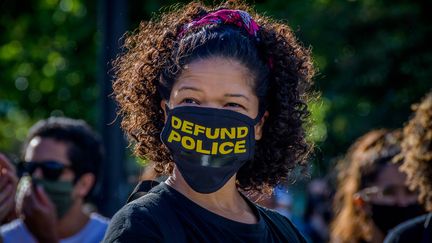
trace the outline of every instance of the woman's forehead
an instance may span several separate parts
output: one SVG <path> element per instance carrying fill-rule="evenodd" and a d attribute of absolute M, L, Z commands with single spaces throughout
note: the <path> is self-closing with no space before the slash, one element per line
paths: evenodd
<path fill-rule="evenodd" d="M 224 93 L 227 92 L 239 92 L 244 94 L 253 93 L 252 85 L 253 79 L 251 74 L 248 69 L 238 61 L 232 59 L 215 57 L 217 58 L 200 59 L 193 62 L 184 67 L 182 73 L 176 82 L 173 88 L 173 91 L 178 91 L 189 90 L 205 92 L 207 91 Z"/>

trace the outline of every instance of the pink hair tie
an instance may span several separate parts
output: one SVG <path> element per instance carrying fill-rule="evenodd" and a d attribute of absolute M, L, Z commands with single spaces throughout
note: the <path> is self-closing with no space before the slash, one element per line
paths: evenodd
<path fill-rule="evenodd" d="M 178 39 L 181 39 L 188 30 L 193 27 L 199 27 L 212 24 L 229 24 L 237 26 L 237 27 L 245 29 L 250 36 L 258 39 L 258 35 L 257 33 L 259 29 L 258 25 L 247 12 L 240 10 L 221 9 L 216 11 L 208 13 L 202 17 L 187 24 L 183 26 L 178 34 Z"/>
<path fill-rule="evenodd" d="M 249 36 L 253 37 L 257 42 L 261 42 L 258 36 L 258 32 L 260 28 L 258 24 L 253 20 L 249 13 L 241 10 L 221 9 L 216 11 L 208 13 L 200 18 L 193 21 L 187 24 L 183 25 L 178 34 L 177 37 L 179 39 L 183 38 L 187 31 L 193 28 L 200 27 L 212 24 L 228 24 L 236 26 L 243 29 L 247 32 Z M 273 60 L 270 56 L 267 61 L 267 65 L 271 71 L 274 65 Z"/>

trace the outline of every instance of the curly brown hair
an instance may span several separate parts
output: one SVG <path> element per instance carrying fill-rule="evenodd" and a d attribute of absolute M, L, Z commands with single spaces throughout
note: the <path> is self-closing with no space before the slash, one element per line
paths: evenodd
<path fill-rule="evenodd" d="M 429 92 L 421 103 L 413 106 L 415 112 L 414 116 L 403 129 L 404 138 L 402 144 L 402 149 L 404 157 L 404 161 L 400 169 L 407 174 L 407 182 L 411 190 L 419 190 L 419 201 L 423 203 L 428 211 L 432 211 L 432 92 Z"/>
<path fill-rule="evenodd" d="M 241 189 L 260 191 L 266 190 L 286 179 L 291 171 L 298 166 L 304 169 L 307 164 L 306 160 L 311 151 L 312 146 L 305 138 L 305 126 L 308 120 L 309 112 L 307 108 L 308 91 L 311 85 L 314 70 L 309 49 L 304 48 L 296 39 L 290 27 L 255 13 L 249 6 L 240 1 L 230 1 L 218 6 L 208 7 L 198 2 L 193 2 L 181 7 L 173 7 L 167 12 L 148 22 L 142 22 L 138 29 L 127 35 L 124 46 L 124 52 L 114 62 L 116 78 L 113 84 L 114 94 L 119 106 L 119 114 L 123 117 L 122 127 L 131 139 L 136 155 L 155 163 L 155 170 L 159 173 L 172 173 L 172 157 L 168 150 L 162 143 L 159 137 L 164 124 L 164 114 L 160 106 L 162 99 L 169 100 L 169 95 L 173 85 L 185 65 L 203 56 L 218 56 L 234 58 L 247 67 L 254 76 L 255 80 L 254 88 L 262 106 L 264 103 L 269 115 L 263 128 L 263 138 L 257 142 L 254 159 L 245 164 L 237 174 L 237 184 Z M 222 24 L 213 24 L 202 27 L 188 29 L 186 35 L 179 39 L 178 34 L 184 25 L 210 12 L 221 8 L 236 9 L 248 12 L 260 27 L 259 34 L 260 39 L 259 43 L 249 38 L 237 28 Z M 265 62 L 271 57 L 271 69 Z"/>
<path fill-rule="evenodd" d="M 334 210 L 335 216 L 331 224 L 331 238 L 332 242 L 339 242 L 343 243 L 369 241 L 372 235 L 370 225 L 372 219 L 357 208 L 354 195 L 374 182 L 382 169 L 386 166 L 392 163 L 394 159 L 398 156 L 401 150 L 400 145 L 402 138 L 402 134 L 399 130 L 392 132 L 383 129 L 379 130 L 374 130 L 367 133 L 358 139 L 348 150 L 347 154 L 339 162 L 337 167 L 338 171 L 338 186 L 334 200 Z"/>

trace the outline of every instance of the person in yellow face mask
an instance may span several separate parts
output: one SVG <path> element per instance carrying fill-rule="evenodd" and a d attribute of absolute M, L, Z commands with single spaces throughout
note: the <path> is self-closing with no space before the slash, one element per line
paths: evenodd
<path fill-rule="evenodd" d="M 249 7 L 240 2 L 233 1 L 214 7 L 209 7 L 195 1 L 180 8 L 172 8 L 161 16 L 149 22 L 145 22 L 125 40 L 125 52 L 115 61 L 116 79 L 113 84 L 114 94 L 119 105 L 123 128 L 132 140 L 136 155 L 155 163 L 157 172 L 170 175 L 167 180 L 159 184 L 155 182 L 142 182 L 135 191 L 141 195 L 143 190 L 149 189 L 147 194 L 130 202 L 115 215 L 103 242 L 305 242 L 304 238 L 287 218 L 275 212 L 256 205 L 243 195 L 241 191 L 271 192 L 274 186 L 286 179 L 295 168 L 307 166 L 306 159 L 311 150 L 311 145 L 306 141 L 304 127 L 309 113 L 307 107 L 307 92 L 314 72 L 309 51 L 300 45 L 289 26 L 257 14 Z"/>

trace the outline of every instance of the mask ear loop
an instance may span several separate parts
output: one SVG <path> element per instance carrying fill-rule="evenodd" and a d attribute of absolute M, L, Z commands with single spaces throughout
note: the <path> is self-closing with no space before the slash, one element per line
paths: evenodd
<path fill-rule="evenodd" d="M 267 106 L 263 104 L 260 104 L 259 107 L 258 113 L 256 118 L 253 120 L 255 124 L 255 125 L 259 123 L 261 119 L 264 115 L 267 109 Z"/>
<path fill-rule="evenodd" d="M 167 101 L 165 104 L 165 108 L 166 116 L 168 116 L 170 114 L 171 110 L 169 107 L 169 103 Z"/>

